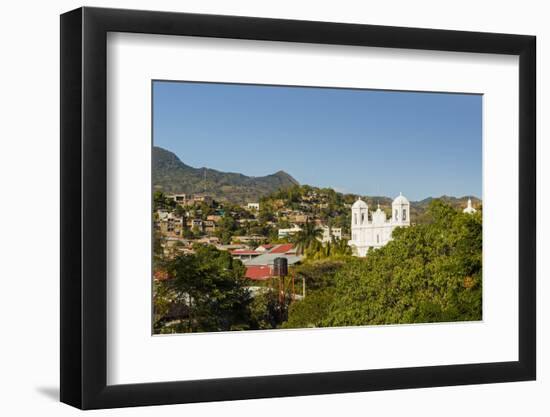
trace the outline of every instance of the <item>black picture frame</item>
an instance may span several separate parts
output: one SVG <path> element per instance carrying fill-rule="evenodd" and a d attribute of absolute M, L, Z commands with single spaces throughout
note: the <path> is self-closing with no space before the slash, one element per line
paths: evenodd
<path fill-rule="evenodd" d="M 531 36 L 364 25 L 196 14 L 93 8 L 85 7 L 63 14 L 61 18 L 61 356 L 61 401 L 82 409 L 90 409 L 336 393 L 534 380 L 536 376 L 536 121 L 536 38 Z M 108 32 L 121 32 L 329 44 L 518 55 L 519 62 L 519 361 L 506 362 L 281 375 L 107 386 L 107 315 L 106 306 L 107 180 L 106 41 Z"/>

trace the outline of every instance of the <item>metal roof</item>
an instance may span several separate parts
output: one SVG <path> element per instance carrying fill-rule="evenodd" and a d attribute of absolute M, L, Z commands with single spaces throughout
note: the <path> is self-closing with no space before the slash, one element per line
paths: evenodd
<path fill-rule="evenodd" d="M 283 254 L 275 253 L 267 253 L 256 257 L 252 259 L 243 261 L 243 264 L 247 266 L 260 265 L 273 265 L 275 258 L 283 257 L 287 259 L 289 265 L 295 264 L 301 261 L 302 257 L 300 256 Z"/>

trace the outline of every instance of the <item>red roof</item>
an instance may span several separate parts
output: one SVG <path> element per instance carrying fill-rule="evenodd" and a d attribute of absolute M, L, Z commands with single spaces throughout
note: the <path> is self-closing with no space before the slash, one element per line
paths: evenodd
<path fill-rule="evenodd" d="M 263 244 L 259 246 L 265 249 L 270 249 L 274 247 L 276 245 L 272 244 Z"/>
<path fill-rule="evenodd" d="M 265 265 L 255 265 L 253 266 L 247 266 L 246 268 L 246 272 L 245 277 L 254 280 L 264 280 L 270 278 L 272 274 L 271 273 L 271 269 L 269 266 Z"/>
<path fill-rule="evenodd" d="M 292 250 L 294 246 L 292 245 L 294 244 L 280 244 L 273 248 L 269 253 L 273 254 L 276 253 L 282 253 L 280 254 L 286 253 Z"/>
<path fill-rule="evenodd" d="M 230 251 L 232 255 L 253 255 L 255 254 L 260 255 L 261 253 L 254 250 L 241 249 L 237 249 L 237 250 Z"/>

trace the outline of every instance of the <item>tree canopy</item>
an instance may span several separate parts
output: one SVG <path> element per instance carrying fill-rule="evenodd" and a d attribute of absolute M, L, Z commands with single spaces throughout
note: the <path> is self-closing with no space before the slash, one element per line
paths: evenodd
<path fill-rule="evenodd" d="M 220 331 L 241 329 L 250 326 L 249 305 L 251 301 L 251 296 L 246 286 L 244 275 L 245 269 L 241 262 L 233 259 L 228 252 L 220 251 L 211 246 L 197 245 L 194 254 L 184 254 L 167 261 L 163 265 L 170 279 L 163 282 L 157 293 L 169 297 L 174 305 L 185 305 L 187 309 L 187 320 L 183 321 L 177 331 L 193 332 L 202 331 Z M 162 320 L 158 320 L 158 326 L 162 327 Z"/>

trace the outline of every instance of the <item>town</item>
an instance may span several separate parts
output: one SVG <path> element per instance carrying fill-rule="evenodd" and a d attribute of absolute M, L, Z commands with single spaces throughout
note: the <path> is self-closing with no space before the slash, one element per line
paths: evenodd
<path fill-rule="evenodd" d="M 157 190 L 153 196 L 153 273 L 154 333 L 186 333 L 190 332 L 345 326 L 353 325 L 445 321 L 479 320 L 481 316 L 481 254 L 482 208 L 480 200 L 475 200 L 476 208 L 469 197 L 444 197 L 411 202 L 402 194 L 394 198 L 380 197 L 362 197 L 304 185 L 296 185 L 261 196 L 255 201 L 220 201 L 205 193 L 167 193 Z M 425 284 L 435 277 L 439 280 L 426 291 Z M 400 303 L 388 303 L 399 293 Z M 454 301 L 448 305 L 449 293 Z"/>
<path fill-rule="evenodd" d="M 273 267 L 275 258 L 285 258 L 289 266 L 301 263 L 308 248 L 310 253 L 332 247 L 341 253 L 364 257 L 369 249 L 378 248 L 388 243 L 395 227 L 407 227 L 411 224 L 410 213 L 411 207 L 409 201 L 401 194 L 390 203 L 384 199 L 384 209 L 381 209 L 379 198 L 376 211 L 369 211 L 367 202 L 354 196 L 337 193 L 330 189 L 320 189 L 308 186 L 296 186 L 272 194 L 257 201 L 239 204 L 217 201 L 205 194 L 167 194 L 157 191 L 154 197 L 154 228 L 165 257 L 170 258 L 179 254 L 194 253 L 196 244 L 211 245 L 218 250 L 229 252 L 233 258 L 241 261 L 246 268 L 245 277 L 254 280 L 265 280 L 273 276 Z M 476 212 L 470 199 L 464 212 Z"/>

